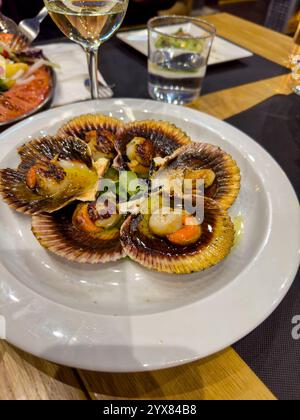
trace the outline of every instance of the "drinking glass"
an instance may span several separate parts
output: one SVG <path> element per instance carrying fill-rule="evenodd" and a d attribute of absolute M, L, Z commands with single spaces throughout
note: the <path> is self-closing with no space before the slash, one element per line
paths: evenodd
<path fill-rule="evenodd" d="M 206 73 L 207 64 L 216 30 L 214 26 L 200 19 L 188 17 L 170 16 L 163 16 L 151 19 L 148 23 L 148 88 L 150 96 L 154 99 L 170 103 L 181 104 L 192 102 L 200 93 L 204 77 Z"/>
<path fill-rule="evenodd" d="M 87 53 L 89 72 L 91 83 L 91 93 L 92 99 L 98 99 L 98 79 L 97 75 L 98 67 L 98 54 L 99 46 L 113 35 L 121 25 L 127 10 L 129 0 L 104 0 L 100 1 L 96 0 L 44 0 L 45 5 L 50 15 L 56 24 L 65 35 L 83 47 Z"/>

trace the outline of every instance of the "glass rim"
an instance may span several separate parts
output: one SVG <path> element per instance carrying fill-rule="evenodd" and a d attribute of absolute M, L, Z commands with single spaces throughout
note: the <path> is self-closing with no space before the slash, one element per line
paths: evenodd
<path fill-rule="evenodd" d="M 217 31 L 215 26 L 212 24 L 202 19 L 195 17 L 188 16 L 172 15 L 168 15 L 164 16 L 156 16 L 152 18 L 147 22 L 147 26 L 148 30 L 156 33 L 160 35 L 163 35 L 171 38 L 178 39 L 183 39 L 184 37 L 176 35 L 172 34 L 167 34 L 163 32 L 161 32 L 158 28 L 149 26 L 154 22 L 157 21 L 163 21 L 169 19 L 187 20 L 187 21 L 203 24 L 207 26 L 211 31 L 211 33 L 208 32 L 207 35 L 197 36 L 189 35 L 189 37 L 185 37 L 187 39 L 206 39 L 215 36 Z"/>

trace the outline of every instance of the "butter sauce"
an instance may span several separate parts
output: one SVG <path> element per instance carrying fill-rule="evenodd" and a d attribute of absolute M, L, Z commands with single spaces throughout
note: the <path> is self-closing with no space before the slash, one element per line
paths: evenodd
<path fill-rule="evenodd" d="M 234 228 L 235 232 L 234 238 L 234 242 L 233 246 L 236 247 L 240 242 L 241 241 L 244 234 L 244 220 L 242 215 L 237 215 L 239 216 L 234 217 L 232 221 L 233 221 Z"/>

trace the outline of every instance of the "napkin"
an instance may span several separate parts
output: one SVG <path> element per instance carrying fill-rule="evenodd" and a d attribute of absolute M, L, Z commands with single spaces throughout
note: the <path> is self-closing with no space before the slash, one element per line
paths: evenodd
<path fill-rule="evenodd" d="M 57 84 L 52 107 L 63 105 L 91 98 L 89 90 L 85 87 L 84 82 L 88 77 L 88 70 L 85 52 L 83 50 L 79 45 L 71 43 L 58 43 L 54 44 L 47 44 L 42 47 L 44 54 L 50 61 L 59 65 L 60 67 L 56 69 L 57 79 Z M 102 75 L 98 72 L 99 81 L 106 85 Z"/>

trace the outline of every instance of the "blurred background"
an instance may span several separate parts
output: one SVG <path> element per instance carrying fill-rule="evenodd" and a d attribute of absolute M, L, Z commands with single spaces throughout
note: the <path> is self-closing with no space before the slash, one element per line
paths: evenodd
<path fill-rule="evenodd" d="M 280 32 L 292 35 L 294 34 L 300 17 L 300 0 L 176 0 L 130 0 L 129 7 L 123 26 L 144 25 L 150 17 L 162 14 L 195 15 L 195 16 L 212 14 L 218 12 L 227 12 L 273 29 Z M 22 0 L 0 0 L 1 10 L 5 15 L 10 17 L 18 22 L 24 18 L 34 16 L 43 6 L 43 0 L 30 0 L 30 2 Z M 62 36 L 60 32 L 48 16 L 39 39 L 48 39 Z"/>

